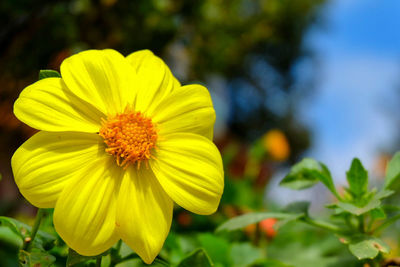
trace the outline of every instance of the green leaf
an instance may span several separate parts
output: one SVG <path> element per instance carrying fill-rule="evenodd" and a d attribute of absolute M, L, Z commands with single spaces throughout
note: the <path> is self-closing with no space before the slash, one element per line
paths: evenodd
<path fill-rule="evenodd" d="M 297 201 L 299 202 L 294 202 L 287 205 L 283 210 L 284 212 L 292 215 L 292 216 L 285 218 L 280 219 L 274 226 L 274 228 L 278 229 L 282 227 L 286 224 L 292 221 L 294 221 L 303 218 L 303 217 L 308 215 L 308 211 L 310 204 L 310 202 L 304 201 Z"/>
<path fill-rule="evenodd" d="M 255 247 L 248 243 L 244 243 L 238 244 L 238 243 L 232 245 L 230 253 L 230 258 L 231 258 L 233 262 L 233 266 L 241 267 L 242 266 L 248 266 L 253 263 L 254 263 L 258 260 L 263 258 L 263 254 L 261 250 L 260 249 Z"/>
<path fill-rule="evenodd" d="M 93 256 L 84 256 L 79 254 L 75 251 L 73 249 L 69 248 L 69 250 L 66 265 L 68 267 L 73 266 L 79 263 L 80 263 L 93 259 L 107 255 L 109 252 L 108 250 L 101 254 Z"/>
<path fill-rule="evenodd" d="M 382 206 L 381 204 L 381 207 L 384 211 L 386 213 L 391 213 L 400 211 L 400 207 L 396 205 L 387 204 L 383 204 Z"/>
<path fill-rule="evenodd" d="M 214 265 L 204 249 L 200 248 L 191 253 L 178 264 L 178 267 L 210 267 L 214 266 Z"/>
<path fill-rule="evenodd" d="M 361 162 L 358 158 L 354 158 L 352 162 L 351 166 L 349 170 L 346 174 L 347 176 L 347 180 L 349 184 L 349 192 L 356 198 L 354 199 L 359 199 L 367 192 L 368 186 L 368 173 L 363 166 Z"/>
<path fill-rule="evenodd" d="M 3 216 L 0 216 L 0 226 L 4 226 L 9 228 L 10 229 L 23 240 L 28 231 L 27 228 L 22 228 L 20 224 L 15 220 L 11 218 Z"/>
<path fill-rule="evenodd" d="M 336 190 L 331 174 L 327 166 L 324 164 L 320 162 L 319 162 L 322 168 L 322 173 L 323 175 L 319 177 L 320 181 L 330 190 L 333 195 L 335 195 L 339 200 L 340 198 L 340 197 Z"/>
<path fill-rule="evenodd" d="M 383 190 L 382 190 L 377 193 L 376 192 L 375 198 L 380 199 L 381 199 L 391 196 L 393 194 L 394 194 L 395 191 L 391 190 L 387 190 L 385 189 Z"/>
<path fill-rule="evenodd" d="M 79 263 L 84 262 L 88 260 L 92 259 L 95 257 L 87 256 L 83 256 L 79 254 L 75 251 L 70 248 L 69 248 L 67 260 L 66 265 L 67 267 L 72 266 Z"/>
<path fill-rule="evenodd" d="M 4 226 L 8 227 L 23 240 L 30 235 L 31 227 L 31 226 L 25 224 L 15 219 L 3 216 L 0 216 L 0 226 Z M 36 243 L 46 247 L 53 247 L 56 237 L 53 235 L 43 231 L 39 230 L 37 233 L 35 240 Z"/>
<path fill-rule="evenodd" d="M 250 266 L 253 267 L 295 267 L 292 265 L 288 265 L 277 260 L 273 259 L 264 259 L 260 261 L 259 261 L 252 265 Z"/>
<path fill-rule="evenodd" d="M 228 256 L 228 255 L 230 248 L 230 243 L 225 239 L 221 237 L 213 235 L 214 234 L 208 233 L 203 233 L 198 235 L 198 240 L 200 244 L 200 245 L 207 253 L 211 259 L 214 263 L 220 263 L 224 265 L 225 266 L 229 266 L 230 264 L 230 260 Z"/>
<path fill-rule="evenodd" d="M 340 202 L 336 204 L 334 205 L 339 208 L 344 211 L 349 212 L 358 216 L 381 206 L 381 202 L 380 200 L 389 196 L 394 193 L 394 191 L 388 190 L 383 190 L 378 192 L 373 195 L 362 205 L 356 205 L 352 203 L 346 202 Z M 334 208 L 336 207 L 334 206 L 330 206 Z"/>
<path fill-rule="evenodd" d="M 384 219 L 386 218 L 386 214 L 384 210 L 383 211 L 382 207 L 378 207 L 376 208 L 371 210 L 370 213 L 373 220 L 380 219 Z"/>
<path fill-rule="evenodd" d="M 169 267 L 170 265 L 166 260 L 162 259 L 158 256 L 157 256 L 154 261 L 153 260 L 152 267 L 153 265 L 156 266 L 160 266 Z M 148 266 L 147 264 L 146 266 Z"/>
<path fill-rule="evenodd" d="M 280 183 L 281 186 L 296 190 L 299 190 L 311 187 L 318 183 L 318 182 L 322 182 L 337 198 L 340 198 L 337 192 L 335 187 L 330 173 L 328 168 L 324 164 L 314 160 L 310 158 L 306 158 L 294 165 L 289 173 Z"/>
<path fill-rule="evenodd" d="M 50 254 L 44 251 L 41 251 L 37 249 L 33 249 L 32 252 L 28 252 L 23 250 L 21 250 L 19 254 L 19 258 L 20 266 L 26 267 L 37 266 L 44 267 L 53 266 L 53 264 L 56 260 L 56 258 Z"/>
<path fill-rule="evenodd" d="M 60 73 L 54 70 L 40 70 L 39 75 L 39 80 L 41 80 L 46 78 L 55 77 L 61 77 Z"/>
<path fill-rule="evenodd" d="M 20 235 L 16 234 L 11 228 L 4 226 L 0 226 L 0 246 L 1 248 L 1 244 L 5 244 L 9 247 L 14 249 L 17 251 L 21 248 L 23 244 L 23 240 L 21 239 Z"/>
<path fill-rule="evenodd" d="M 240 229 L 245 227 L 248 225 L 252 224 L 257 223 L 265 219 L 270 218 L 290 220 L 295 220 L 305 214 L 301 213 L 294 213 L 272 212 L 258 212 L 256 213 L 250 213 L 235 217 L 227 221 L 221 225 L 216 229 L 216 232 L 222 231 L 224 230 L 231 231 Z"/>
<path fill-rule="evenodd" d="M 293 202 L 287 205 L 284 209 L 285 212 L 288 213 L 294 213 L 307 214 L 310 204 L 310 202 L 306 201 L 296 201 L 298 202 Z"/>
<path fill-rule="evenodd" d="M 129 255 L 129 259 L 124 260 L 116 265 L 108 263 L 107 258 L 110 258 L 110 255 L 104 256 L 102 257 L 102 261 L 101 266 L 104 267 L 108 266 L 129 267 L 168 267 L 172 266 L 169 263 L 162 259 L 158 257 L 157 256 L 151 264 L 147 264 L 143 262 L 141 258 L 136 254 L 133 253 Z M 91 259 L 87 259 L 91 261 L 89 261 L 84 263 L 81 262 L 76 265 L 77 267 L 90 266 L 94 266 L 94 258 Z M 111 259 L 108 260 L 109 261 L 111 261 Z"/>
<path fill-rule="evenodd" d="M 358 216 L 367 212 L 380 206 L 381 202 L 377 199 L 371 199 L 367 204 L 361 207 L 355 205 L 351 203 L 343 202 L 339 202 L 337 205 L 339 208 L 343 210 Z"/>
<path fill-rule="evenodd" d="M 387 188 L 392 188 L 398 181 L 400 177 L 400 152 L 399 150 L 393 157 L 388 164 L 386 171 L 385 184 L 384 188 L 389 189 Z"/>
<path fill-rule="evenodd" d="M 349 249 L 353 255 L 357 257 L 359 260 L 366 259 L 372 259 L 376 257 L 379 253 L 379 252 L 388 253 L 389 253 L 390 249 L 388 245 L 384 243 L 381 239 L 375 237 L 367 236 L 361 235 L 363 236 L 358 236 L 351 238 L 349 245 Z"/>
<path fill-rule="evenodd" d="M 322 170 L 318 162 L 314 160 L 309 158 L 305 158 L 300 162 L 294 165 L 289 173 L 280 183 L 280 185 L 289 188 L 297 190 L 311 187 L 319 182 L 318 175 Z"/>

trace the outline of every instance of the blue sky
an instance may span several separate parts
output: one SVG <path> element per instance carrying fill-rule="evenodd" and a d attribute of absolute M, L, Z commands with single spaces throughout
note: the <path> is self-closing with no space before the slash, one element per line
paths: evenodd
<path fill-rule="evenodd" d="M 325 8 L 325 27 L 311 32 L 308 43 L 313 47 L 317 54 L 319 65 L 316 93 L 302 105 L 302 118 L 313 130 L 314 144 L 308 155 L 327 163 L 339 182 L 344 182 L 346 170 L 350 164 L 352 157 L 356 156 L 364 160 L 366 167 L 373 169 L 374 160 L 381 149 L 389 149 L 396 132 L 395 122 L 391 116 L 392 110 L 389 106 L 395 106 L 396 93 L 400 88 L 400 1 L 396 0 L 337 0 L 332 2 Z"/>
<path fill-rule="evenodd" d="M 400 17 L 400 2 L 396 0 L 332 0 L 325 10 L 325 15 L 327 24 L 329 31 L 324 34 L 318 34 L 316 40 L 324 47 L 331 51 L 341 52 L 341 50 L 350 51 L 359 51 L 391 56 L 398 55 L 400 44 L 399 32 L 400 24 L 399 15 Z"/>
<path fill-rule="evenodd" d="M 337 185 L 342 185 L 346 183 L 345 172 L 349 167 L 353 157 L 360 157 L 368 171 L 373 174 L 376 159 L 380 151 L 387 149 L 399 149 L 391 146 L 400 129 L 394 120 L 398 115 L 392 114 L 398 110 L 400 96 L 395 95 L 400 92 L 400 0 L 332 0 L 325 9 L 324 17 L 325 23 L 323 28 L 318 28 L 309 33 L 308 44 L 316 52 L 318 67 L 315 73 L 317 82 L 315 93 L 304 102 L 301 107 L 301 119 L 312 129 L 313 139 L 313 145 L 306 155 L 328 164 Z M 326 200 L 327 194 L 321 187 L 296 192 L 276 186 L 288 170 L 283 170 L 281 174 L 277 175 L 272 183 L 268 195 L 282 204 L 300 199 L 312 199 L 314 206 L 318 207 L 320 202 Z"/>

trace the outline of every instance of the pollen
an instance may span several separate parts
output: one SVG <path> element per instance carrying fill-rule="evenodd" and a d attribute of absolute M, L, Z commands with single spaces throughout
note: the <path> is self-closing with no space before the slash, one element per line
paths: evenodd
<path fill-rule="evenodd" d="M 138 169 L 143 161 L 147 166 L 149 158 L 150 159 L 155 157 L 151 153 L 156 149 L 157 133 L 155 126 L 150 118 L 146 118 L 142 113 L 126 109 L 123 113 L 110 116 L 105 120 L 103 119 L 101 128 L 98 134 L 104 139 L 104 143 L 107 145 L 106 152 L 112 155 L 116 158 L 116 162 L 118 166 L 122 166 L 125 170 L 129 165 L 137 165 Z"/>

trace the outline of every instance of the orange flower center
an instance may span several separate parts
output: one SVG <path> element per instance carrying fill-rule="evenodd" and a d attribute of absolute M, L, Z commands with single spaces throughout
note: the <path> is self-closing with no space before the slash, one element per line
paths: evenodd
<path fill-rule="evenodd" d="M 127 109 L 124 113 L 118 114 L 107 118 L 107 120 L 103 120 L 99 135 L 104 138 L 104 142 L 108 146 L 105 151 L 116 157 L 117 165 L 122 166 L 126 169 L 129 165 L 137 163 L 137 167 L 139 168 L 142 161 L 145 161 L 146 165 L 148 160 L 153 157 L 151 153 L 154 148 L 156 148 L 157 132 L 152 120 L 143 116 L 142 112 L 135 112 Z"/>

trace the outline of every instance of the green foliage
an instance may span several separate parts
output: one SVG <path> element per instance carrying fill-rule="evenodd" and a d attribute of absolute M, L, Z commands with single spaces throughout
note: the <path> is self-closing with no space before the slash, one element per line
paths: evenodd
<path fill-rule="evenodd" d="M 75 265 L 80 263 L 85 262 L 92 259 L 96 259 L 105 255 L 109 253 L 108 252 L 107 250 L 106 252 L 96 256 L 83 256 L 79 254 L 75 251 L 70 248 L 69 249 L 66 265 L 67 267 L 71 267 Z"/>
<path fill-rule="evenodd" d="M 272 217 L 283 221 L 288 220 L 299 221 L 334 233 L 341 236 L 342 243 L 347 244 L 350 252 L 360 260 L 367 259 L 374 259 L 381 253 L 388 253 L 391 249 L 381 240 L 375 236 L 382 229 L 388 226 L 400 218 L 400 214 L 398 214 L 387 217 L 385 209 L 389 209 L 387 205 L 382 205 L 382 201 L 386 198 L 392 195 L 394 191 L 386 189 L 397 179 L 398 173 L 398 153 L 389 164 L 387 173 L 389 174 L 385 184 L 384 188 L 379 191 L 376 189 L 368 190 L 368 174 L 359 159 L 354 159 L 347 174 L 347 179 L 349 186 L 342 196 L 338 195 L 334 187 L 333 181 L 329 171 L 325 165 L 314 160 L 307 158 L 296 164 L 292 167 L 288 175 L 281 181 L 280 185 L 297 190 L 310 187 L 321 181 L 332 193 L 337 196 L 337 202 L 327 207 L 335 210 L 331 221 L 327 221 L 311 218 L 307 212 L 309 203 L 305 202 L 293 203 L 280 212 L 265 212 L 251 213 L 236 217 L 226 222 L 219 227 L 216 231 L 227 230 L 236 230 Z M 385 220 L 376 227 L 372 227 L 378 223 L 376 222 Z M 398 212 L 399 208 L 395 206 L 394 210 Z"/>
<path fill-rule="evenodd" d="M 335 212 L 339 213 L 344 211 L 347 212 L 351 213 L 358 216 L 375 209 L 379 208 L 381 204 L 381 200 L 393 194 L 394 192 L 395 191 L 387 190 L 382 190 L 382 191 L 375 193 L 377 192 L 370 192 L 365 198 L 360 200 L 358 198 L 357 200 L 353 200 L 353 202 L 342 202 L 342 201 L 332 206 L 340 208 Z"/>
<path fill-rule="evenodd" d="M 28 267 L 31 266 L 52 266 L 56 259 L 52 254 L 48 252 L 55 245 L 56 237 L 44 231 L 37 231 L 35 240 L 31 240 L 32 231 L 32 227 L 12 218 L 1 216 L 0 219 L 0 239 L 9 246 L 14 244 L 19 260 L 19 265 Z M 25 242 L 29 242 L 26 250 L 22 249 Z"/>
<path fill-rule="evenodd" d="M 20 237 L 20 235 L 16 233 L 8 226 L 0 226 L 0 244 L 7 244 L 10 248 L 14 250 L 18 250 L 22 247 L 23 241 Z"/>
<path fill-rule="evenodd" d="M 368 192 L 368 173 L 363 166 L 359 159 L 354 159 L 347 174 L 347 180 L 350 187 L 345 189 L 348 194 L 343 196 L 338 196 L 338 202 L 327 207 L 335 209 L 335 215 L 339 215 L 344 219 L 341 233 L 350 236 L 344 239 L 348 245 L 350 252 L 359 259 L 373 259 L 378 256 L 379 252 L 388 253 L 389 249 L 385 243 L 372 235 L 374 231 L 369 227 L 377 220 L 381 220 L 386 218 L 386 214 L 382 206 L 382 200 L 392 195 L 394 191 L 385 189 L 391 186 L 397 178 L 399 169 L 398 160 L 395 155 L 388 167 L 385 188 L 378 192 L 374 189 Z M 308 181 L 318 181 L 322 171 L 319 164 L 315 161 L 307 159 L 294 166 L 289 174 L 282 182 L 283 185 L 288 182 L 295 183 L 298 181 L 302 182 L 306 179 Z M 312 225 L 330 230 L 326 225 L 317 223 L 317 221 L 310 220 L 306 217 L 303 221 Z M 390 223 L 397 217 L 393 217 L 380 226 L 383 226 Z M 365 225 L 368 217 L 369 226 Z M 330 185 L 324 184 L 332 191 Z M 335 227 L 330 227 L 332 231 L 335 231 Z"/>
<path fill-rule="evenodd" d="M 400 173 L 400 152 L 397 152 L 393 157 L 388 164 L 386 172 L 385 184 L 385 188 L 389 189 L 390 188 L 391 188 L 399 183 Z"/>
<path fill-rule="evenodd" d="M 30 252 L 29 252 L 22 250 L 20 252 L 19 257 L 20 266 L 27 267 L 35 266 L 39 266 L 44 267 L 53 266 L 53 264 L 56 260 L 56 258 L 50 254 L 46 252 L 42 251 L 38 249 L 34 249 Z"/>
<path fill-rule="evenodd" d="M 288 175 L 281 181 L 280 185 L 286 187 L 297 190 L 308 188 L 313 186 L 319 182 L 322 182 L 334 195 L 338 197 L 338 194 L 336 190 L 330 173 L 328 169 L 325 165 L 310 158 L 305 158 L 300 162 L 294 165 Z"/>
<path fill-rule="evenodd" d="M 118 267 L 169 267 L 172 266 L 162 259 L 156 258 L 155 259 L 150 265 L 143 262 L 137 254 L 131 256 L 128 260 L 124 260 L 116 265 Z M 113 266 L 115 265 L 108 264 L 104 261 L 103 260 L 101 265 L 102 266 Z M 92 260 L 91 264 L 83 264 L 83 266 L 94 266 L 94 262 Z M 104 265 L 103 262 L 105 263 Z"/>
<path fill-rule="evenodd" d="M 368 186 L 368 173 L 364 168 L 362 164 L 359 159 L 355 158 L 352 162 L 350 169 L 346 174 L 347 174 L 347 180 L 349 184 L 349 190 L 348 190 L 353 197 L 358 200 L 359 199 L 367 192 Z"/>
<path fill-rule="evenodd" d="M 179 263 L 178 267 L 210 267 L 214 266 L 209 257 L 204 249 L 200 248 L 201 249 L 196 250 L 191 253 Z"/>
<path fill-rule="evenodd" d="M 378 256 L 379 252 L 388 253 L 389 253 L 390 249 L 387 244 L 386 244 L 381 240 L 379 238 L 363 235 L 359 236 L 356 236 L 352 238 L 349 242 L 349 248 L 350 250 L 359 260 L 364 259 L 372 259 Z"/>
<path fill-rule="evenodd" d="M 386 214 L 383 208 L 382 207 L 378 207 L 376 208 L 371 210 L 370 213 L 371 216 L 373 220 L 381 219 L 385 219 L 386 218 Z"/>
<path fill-rule="evenodd" d="M 292 167 L 290 172 L 280 183 L 280 185 L 286 187 L 297 190 L 302 189 L 308 188 L 314 185 L 320 181 L 318 177 L 321 177 L 322 169 L 319 163 L 313 159 L 305 158 L 300 162 L 296 164 Z"/>
<path fill-rule="evenodd" d="M 310 204 L 310 202 L 306 201 L 299 201 L 297 202 L 293 202 L 284 207 L 283 211 L 285 211 L 286 213 L 303 214 L 307 214 Z"/>
<path fill-rule="evenodd" d="M 27 227 L 22 226 L 23 224 L 14 219 L 2 216 L 0 216 L 0 225 L 6 227 L 7 227 L 17 236 L 22 240 L 23 240 L 28 230 Z"/>
<path fill-rule="evenodd" d="M 198 239 L 201 247 L 205 249 L 208 253 L 209 257 L 211 258 L 213 262 L 218 262 L 224 264 L 225 267 L 229 264 L 230 260 L 227 256 L 229 252 L 230 246 L 229 242 L 226 240 L 220 237 L 218 237 L 209 233 L 199 234 Z"/>
<path fill-rule="evenodd" d="M 230 231 L 240 229 L 245 227 L 248 225 L 253 224 L 259 222 L 268 218 L 282 219 L 286 221 L 288 221 L 295 220 L 299 218 L 304 214 L 302 213 L 295 213 L 275 212 L 261 212 L 257 213 L 251 213 L 239 216 L 236 217 L 222 224 L 217 228 L 217 232 L 226 230 Z"/>
<path fill-rule="evenodd" d="M 264 255 L 261 249 L 254 246 L 248 243 L 237 243 L 232 245 L 231 250 L 229 256 L 232 260 L 233 263 L 232 266 L 239 267 L 244 266 L 248 266 L 253 263 L 260 259 L 262 259 Z"/>
<path fill-rule="evenodd" d="M 224 193 L 221 202 L 224 203 L 228 203 L 233 204 L 239 206 L 241 205 L 253 208 L 258 208 L 262 207 L 262 194 L 254 194 L 254 190 L 252 186 L 252 181 L 248 180 L 227 180 L 225 184 Z"/>
<path fill-rule="evenodd" d="M 1 216 L 0 217 L 0 226 L 4 226 L 7 227 L 23 241 L 30 235 L 31 231 L 31 226 L 25 224 L 15 219 L 7 217 Z M 46 232 L 38 230 L 36 242 L 38 246 L 42 246 L 47 248 L 51 248 L 54 244 L 56 237 Z"/>
<path fill-rule="evenodd" d="M 255 267 L 293 267 L 292 265 L 288 265 L 277 260 L 270 260 L 267 259 L 260 261 L 250 266 Z"/>
<path fill-rule="evenodd" d="M 293 223 L 279 229 L 279 233 L 269 244 L 267 248 L 268 255 L 267 256 L 268 259 L 274 259 L 284 263 L 285 267 L 289 266 L 293 267 L 314 266 L 322 267 L 343 266 L 349 267 L 352 266 L 361 266 L 359 265 L 352 265 L 358 262 L 357 260 L 339 240 L 336 235 L 332 235 L 330 232 L 324 231 L 316 231 L 316 229 L 304 224 L 297 223 Z"/>
<path fill-rule="evenodd" d="M 39 80 L 52 77 L 61 77 L 60 73 L 56 71 L 52 70 L 40 70 L 39 75 Z"/>
<path fill-rule="evenodd" d="M 355 158 L 347 174 L 349 186 L 335 202 L 327 207 L 334 211 L 330 218 L 313 218 L 308 211 L 310 203 L 302 201 L 292 203 L 274 212 L 254 212 L 234 217 L 218 226 L 214 234 L 210 232 L 192 233 L 187 234 L 172 232 L 166 241 L 160 254 L 150 266 L 159 267 L 175 266 L 180 267 L 214 266 L 219 267 L 239 267 L 246 266 L 250 267 L 345 266 L 357 266 L 368 261 L 377 263 L 392 250 L 379 236 L 382 230 L 400 219 L 400 207 L 381 203 L 395 192 L 384 188 L 380 190 L 374 189 L 368 190 L 368 176 L 360 161 Z M 59 266 L 63 265 L 81 267 L 99 264 L 104 267 L 111 266 L 126 267 L 130 266 L 139 267 L 148 266 L 141 261 L 140 257 L 123 242 L 119 242 L 103 254 L 90 257 L 80 255 L 71 249 L 67 252 L 61 252 L 68 247 L 59 239 L 52 234 L 51 210 L 40 210 L 39 215 L 44 214 L 42 228 L 31 242 L 31 246 L 24 246 L 24 242 L 33 234 L 35 228 L 9 217 L 0 217 L 0 243 L 7 245 L 18 258 L 20 266 Z M 294 166 L 289 175 L 284 178 L 286 183 L 296 184 L 295 180 L 316 182 L 322 181 L 327 186 L 333 186 L 333 182 L 329 184 L 327 177 L 332 181 L 329 171 L 324 164 L 308 159 Z M 277 219 L 274 229 L 280 234 L 273 240 L 262 237 L 261 224 L 265 219 Z M 257 225 L 251 234 L 241 230 L 249 225 Z M 318 228 L 324 231 L 315 231 L 312 227 Z M 11 267 L 13 262 L 7 259 Z"/>

